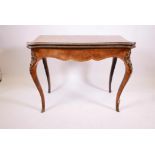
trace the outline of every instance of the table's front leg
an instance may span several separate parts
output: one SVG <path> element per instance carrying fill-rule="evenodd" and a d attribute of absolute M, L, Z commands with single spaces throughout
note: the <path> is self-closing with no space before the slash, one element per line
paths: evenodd
<path fill-rule="evenodd" d="M 118 90 L 116 98 L 116 111 L 119 112 L 119 106 L 120 100 L 120 96 L 124 88 L 130 77 L 133 70 L 132 65 L 130 58 L 131 51 L 127 51 L 125 55 L 122 59 L 124 61 L 125 67 L 125 72 L 124 77 Z"/>
<path fill-rule="evenodd" d="M 42 112 L 45 112 L 45 100 L 43 91 L 38 78 L 37 75 L 37 66 L 39 59 L 38 57 L 37 59 L 37 57 L 33 51 L 31 53 L 31 60 L 30 69 L 30 73 L 35 84 L 40 94 L 42 102 Z"/>

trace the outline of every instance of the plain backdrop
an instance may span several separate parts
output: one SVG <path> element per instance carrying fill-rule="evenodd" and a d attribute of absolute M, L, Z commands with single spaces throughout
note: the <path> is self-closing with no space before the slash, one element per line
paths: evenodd
<path fill-rule="evenodd" d="M 36 26 L 30 25 L 20 26 L 13 26 L 0 26 L 0 67 L 2 71 L 2 81 L 0 84 L 0 128 L 155 128 L 155 122 L 155 67 L 154 54 L 155 48 L 154 44 L 155 36 L 155 26 L 137 26 L 133 25 L 127 26 L 48 26 Z M 40 61 L 38 68 L 38 75 L 44 90 L 46 98 L 46 112 L 42 114 L 40 113 L 41 105 L 40 97 L 36 88 L 33 83 L 29 73 L 30 55 L 30 50 L 26 48 L 26 43 L 33 40 L 39 35 L 54 35 L 60 35 L 121 35 L 128 40 L 136 42 L 136 48 L 132 50 L 132 54 L 131 57 L 134 69 L 131 78 L 127 84 L 121 97 L 120 108 L 120 113 L 115 112 L 115 97 L 124 74 L 124 65 L 122 61 L 118 60 L 113 79 L 112 88 L 113 92 L 109 95 L 108 90 L 108 83 L 111 64 L 112 59 L 107 59 L 100 61 L 77 62 L 71 61 L 63 61 L 51 58 L 48 59 L 49 68 L 50 70 L 52 90 L 51 94 L 47 94 L 47 82 L 42 64 Z"/>

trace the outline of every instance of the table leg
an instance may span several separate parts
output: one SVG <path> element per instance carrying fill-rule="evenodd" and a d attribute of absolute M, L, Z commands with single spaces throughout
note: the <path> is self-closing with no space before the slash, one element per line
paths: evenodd
<path fill-rule="evenodd" d="M 30 67 L 30 73 L 35 84 L 40 94 L 42 102 L 42 112 L 45 112 L 45 100 L 43 91 L 37 76 L 37 65 L 39 60 L 35 57 L 34 53 L 32 52 L 31 62 Z"/>
<path fill-rule="evenodd" d="M 0 83 L 2 80 L 2 73 L 0 69 Z"/>
<path fill-rule="evenodd" d="M 44 58 L 42 59 L 45 71 L 47 77 L 48 87 L 48 93 L 52 92 L 51 91 L 51 87 L 50 76 L 48 67 L 47 60 L 48 59 Z"/>
<path fill-rule="evenodd" d="M 115 56 L 112 61 L 111 71 L 110 71 L 109 84 L 109 93 L 111 93 L 111 86 L 113 75 L 115 68 L 117 60 L 117 58 Z"/>
<path fill-rule="evenodd" d="M 125 72 L 124 77 L 118 90 L 116 98 L 116 111 L 119 112 L 120 97 L 122 92 L 130 77 L 133 70 L 132 65 L 130 58 L 131 51 L 128 51 L 126 54 L 126 55 L 123 59 L 125 66 Z"/>

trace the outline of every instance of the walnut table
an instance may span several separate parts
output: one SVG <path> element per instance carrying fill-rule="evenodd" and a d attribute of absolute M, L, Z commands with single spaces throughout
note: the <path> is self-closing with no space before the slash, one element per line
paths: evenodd
<path fill-rule="evenodd" d="M 36 71 L 38 62 L 42 59 L 45 70 L 47 78 L 48 84 L 48 91 L 50 94 L 51 90 L 50 81 L 50 77 L 46 58 L 49 57 L 65 60 L 87 61 L 92 59 L 98 61 L 103 59 L 112 57 L 113 58 L 109 81 L 109 92 L 111 92 L 111 84 L 114 71 L 117 60 L 117 58 L 119 58 L 124 62 L 125 68 L 125 74 L 123 79 L 118 90 L 116 98 L 116 111 L 120 112 L 119 111 L 119 102 L 120 96 L 126 84 L 129 79 L 132 72 L 132 64 L 130 59 L 131 49 L 135 47 L 135 42 L 130 42 L 126 40 L 120 36 L 89 36 L 91 35 L 85 36 L 63 36 L 57 35 L 53 36 L 42 35 L 44 36 L 39 36 L 35 41 L 27 43 L 27 47 L 31 49 L 31 56 L 30 73 L 35 84 L 40 94 L 42 103 L 42 112 L 46 111 L 45 110 L 45 100 L 43 91 L 37 76 L 37 72 Z"/>

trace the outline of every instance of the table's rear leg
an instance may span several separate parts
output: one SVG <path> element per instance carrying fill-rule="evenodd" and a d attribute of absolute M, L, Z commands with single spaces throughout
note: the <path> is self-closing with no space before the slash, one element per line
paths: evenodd
<path fill-rule="evenodd" d="M 112 64 L 109 78 L 109 93 L 111 93 L 111 86 L 113 75 L 115 68 L 117 60 L 117 58 L 115 56 L 112 60 Z"/>
<path fill-rule="evenodd" d="M 45 100 L 43 91 L 37 76 L 37 65 L 38 61 L 36 57 L 34 55 L 32 51 L 31 63 L 30 66 L 30 73 L 35 84 L 40 94 L 42 102 L 42 112 L 45 112 Z"/>
<path fill-rule="evenodd" d="M 42 59 L 45 71 L 47 79 L 48 85 L 48 93 L 52 92 L 51 91 L 51 87 L 50 76 L 48 67 L 47 60 L 48 59 L 44 58 Z"/>
<path fill-rule="evenodd" d="M 117 91 L 116 102 L 116 111 L 119 112 L 119 106 L 120 100 L 120 96 L 124 88 L 130 77 L 133 70 L 132 65 L 130 58 L 131 51 L 130 53 L 130 51 L 128 52 L 127 53 L 123 60 L 125 65 L 125 72 L 124 77 L 119 88 L 118 93 Z"/>

